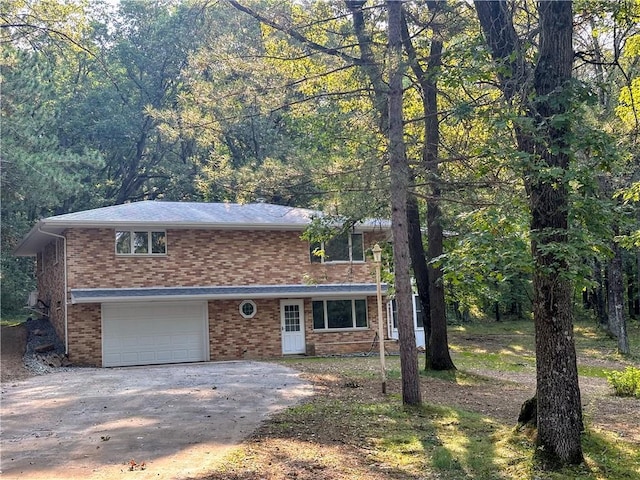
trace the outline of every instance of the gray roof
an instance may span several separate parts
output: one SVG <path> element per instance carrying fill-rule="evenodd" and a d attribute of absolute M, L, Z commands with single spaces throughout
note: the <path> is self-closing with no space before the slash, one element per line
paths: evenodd
<path fill-rule="evenodd" d="M 17 255 L 24 256 L 34 255 L 52 240 L 52 235 L 58 235 L 68 228 L 126 228 L 130 227 L 161 228 L 235 229 L 256 230 L 304 230 L 314 217 L 321 217 L 324 213 L 313 210 L 262 203 L 243 204 L 151 201 L 142 201 L 49 217 L 39 221 L 13 252 Z M 355 226 L 359 231 L 390 230 L 390 223 L 386 220 L 366 220 Z"/>
<path fill-rule="evenodd" d="M 309 222 L 312 216 L 319 216 L 321 212 L 306 209 L 262 203 L 244 204 L 150 201 L 141 201 L 66 214 L 43 219 L 48 224 L 83 225 L 135 225 L 148 224 L 152 225 L 223 226 L 231 225 L 242 226 L 252 226 L 265 225 L 286 227 L 303 226 Z"/>
<path fill-rule="evenodd" d="M 189 300 L 253 299 L 266 298 L 323 298 L 345 296 L 371 296 L 376 295 L 376 284 L 351 284 L 288 285 L 265 285 L 231 286 L 187 287 L 119 288 L 99 289 L 71 289 L 71 299 L 73 304 L 88 303 L 98 303 L 144 301 Z M 387 291 L 387 284 L 382 284 L 382 291 L 384 295 Z"/>

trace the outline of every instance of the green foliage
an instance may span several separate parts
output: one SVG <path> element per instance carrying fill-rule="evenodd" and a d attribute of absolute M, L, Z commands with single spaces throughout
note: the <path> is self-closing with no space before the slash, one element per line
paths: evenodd
<path fill-rule="evenodd" d="M 456 219 L 457 234 L 450 241 L 449 251 L 442 261 L 451 301 L 456 303 L 461 311 L 473 310 L 475 306 L 487 314 L 494 311 L 496 302 L 504 309 L 511 309 L 516 304 L 518 312 L 529 310 L 532 266 L 527 229 L 527 217 L 524 211 L 513 210 L 505 208 L 489 207 L 461 214 Z"/>
<path fill-rule="evenodd" d="M 628 366 L 623 372 L 612 372 L 607 375 L 608 382 L 614 388 L 616 396 L 632 396 L 640 399 L 640 368 Z"/>
<path fill-rule="evenodd" d="M 159 198 L 182 199 L 194 196 L 193 178 L 197 171 L 191 158 L 195 152 L 195 144 L 180 135 L 164 136 L 153 114 L 159 110 L 175 104 L 183 86 L 180 76 L 189 56 L 199 45 L 200 31 L 206 27 L 202 8 L 187 2 L 144 2 L 126 1 L 119 4 L 117 12 L 95 20 L 85 41 L 97 51 L 94 55 L 78 55 L 74 57 L 76 64 L 66 72 L 65 78 L 68 89 L 60 92 L 65 103 L 67 114 L 61 129 L 70 145 L 86 145 L 101 152 L 105 160 L 105 167 L 97 178 L 97 190 L 106 204 L 121 203 L 133 200 Z"/>
<path fill-rule="evenodd" d="M 26 306 L 28 297 L 30 292 L 35 289 L 34 274 L 33 276 L 34 262 L 32 258 L 17 258 L 11 255 L 10 251 L 4 251 L 0 260 L 0 295 L 2 299 L 0 303 L 0 316 L 3 318 L 22 315 L 26 317 L 26 311 L 22 308 Z"/>
<path fill-rule="evenodd" d="M 3 304 L 18 306 L 32 283 L 28 261 L 10 262 L 11 249 L 37 218 L 46 215 L 147 198 L 196 199 L 249 202 L 261 199 L 274 203 L 321 208 L 343 218 L 388 217 L 388 173 L 384 137 L 379 131 L 378 99 L 363 66 L 349 11 L 342 3 L 315 1 L 304 3 L 270 1 L 251 2 L 252 8 L 322 47 L 320 51 L 221 2 L 180 1 L 64 2 L 10 0 L 1 5 L 3 120 L 2 196 Z M 445 256 L 431 260 L 444 266 L 448 298 L 461 310 L 490 314 L 496 305 L 507 313 L 514 305 L 524 317 L 530 309 L 532 263 L 524 175 L 533 171 L 539 178 L 568 184 L 571 205 L 569 243 L 551 242 L 543 248 L 567 265 L 578 290 L 591 286 L 591 263 L 607 260 L 614 237 L 630 249 L 640 246 L 636 199 L 640 188 L 628 188 L 637 171 L 638 64 L 638 2 L 576 1 L 576 40 L 581 56 L 600 50 L 602 62 L 576 62 L 577 83 L 549 98 L 558 104 L 570 100 L 582 108 L 550 118 L 553 126 L 574 128 L 566 138 L 573 161 L 571 169 L 545 169 L 514 146 L 513 127 L 538 136 L 541 125 L 523 115 L 518 102 L 504 103 L 493 83 L 495 72 L 473 10 L 463 2 L 446 2 L 436 18 L 446 39 L 442 67 L 432 73 L 438 81 L 441 165 L 435 179 L 425 176 L 422 90 L 410 68 L 405 79 L 405 140 L 419 198 L 429 198 L 430 182 L 437 180 L 442 190 L 443 227 L 448 231 Z M 431 46 L 432 15 L 423 3 L 405 3 L 417 60 L 424 65 Z M 373 7 L 363 10 L 374 60 L 384 58 L 386 39 L 383 8 Z M 612 200 L 600 184 L 613 178 L 613 191 L 627 191 L 624 205 Z M 516 15 L 518 32 L 536 32 L 529 15 Z M 529 38 L 521 45 L 528 61 L 536 46 Z M 312 225 L 307 238 L 330 234 Z M 377 67 L 385 81 L 387 65 L 381 60 Z"/>
<path fill-rule="evenodd" d="M 81 0 L 73 1 L 28 0 L 4 0 L 0 6 L 0 41 L 3 46 L 10 43 L 21 48 L 37 50 L 43 50 L 49 47 L 57 45 L 65 48 L 71 45 L 76 51 L 82 49 L 82 37 L 89 27 L 89 21 L 86 2 Z"/>
<path fill-rule="evenodd" d="M 619 192 L 617 196 L 622 196 L 625 202 L 640 202 L 640 182 L 635 182 L 625 191 Z"/>
<path fill-rule="evenodd" d="M 0 62 L 2 66 L 3 96 L 1 112 L 2 122 L 2 149 L 0 187 L 1 193 L 1 248 L 2 254 L 1 271 L 2 315 L 19 311 L 26 303 L 29 291 L 34 290 L 33 269 L 33 259 L 13 258 L 12 251 L 38 218 L 55 213 L 62 213 L 68 209 L 75 208 L 92 195 L 93 181 L 102 164 L 99 154 L 81 145 L 69 146 L 59 134 L 58 128 L 64 115 L 64 109 L 59 101 L 56 69 L 61 68 L 60 59 L 40 52 L 13 48 L 9 46 L 3 48 Z"/>
<path fill-rule="evenodd" d="M 165 135 L 173 137 L 183 133 L 202 151 L 193 157 L 200 171 L 195 183 L 198 192 L 206 199 L 247 202 L 263 199 L 273 203 L 322 207 L 349 217 L 377 216 L 385 190 L 385 172 L 380 169 L 380 139 L 371 123 L 370 105 L 355 69 L 330 56 L 310 53 L 305 46 L 269 26 L 263 25 L 225 4 L 210 8 L 210 27 L 202 36 L 202 45 L 191 57 L 182 74 L 185 81 L 177 106 L 152 112 Z M 316 1 L 303 10 L 292 4 L 266 2 L 252 6 L 265 16 L 298 29 L 312 41 L 335 46 L 346 40 L 349 22 L 340 16 L 332 17 L 335 7 Z M 312 20 L 316 15 L 329 15 L 323 23 Z"/>
<path fill-rule="evenodd" d="M 624 189 L 616 193 L 616 198 L 622 198 L 626 205 L 632 202 L 636 203 L 640 202 L 640 182 L 634 182 L 628 189 Z M 626 235 L 618 236 L 616 240 L 619 241 L 622 246 L 629 249 L 640 248 L 640 224 L 636 229 L 631 231 Z"/>

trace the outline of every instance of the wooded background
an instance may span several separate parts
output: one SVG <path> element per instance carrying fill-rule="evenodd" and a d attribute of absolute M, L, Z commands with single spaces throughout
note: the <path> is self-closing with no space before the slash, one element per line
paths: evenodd
<path fill-rule="evenodd" d="M 34 285 L 33 260 L 13 257 L 10 252 L 40 217 L 147 199 L 248 202 L 259 201 L 320 209 L 344 220 L 346 226 L 367 216 L 393 219 L 394 251 L 385 258 L 396 291 L 399 325 L 410 322 L 410 270 L 420 295 L 427 339 L 426 369 L 454 369 L 447 346 L 447 322 L 487 318 L 533 318 L 536 324 L 539 443 L 562 463 L 579 463 L 582 422 L 572 330 L 573 317 L 594 320 L 618 340 L 620 354 L 630 353 L 624 326 L 640 314 L 640 0 L 602 1 L 445 1 L 407 2 L 239 0 L 83 1 L 68 2 L 8 0 L 0 8 L 2 98 L 2 315 L 18 315 Z M 420 403 L 412 326 L 400 327 L 403 402 Z M 316 224 L 305 234 L 311 241 L 328 233 L 322 224 Z"/>
<path fill-rule="evenodd" d="M 247 6 L 274 25 L 262 23 L 229 3 L 208 1 L 34 2 L 4 1 L 0 11 L 2 56 L 2 314 L 18 313 L 33 286 L 32 261 L 11 256 L 14 245 L 40 217 L 143 199 L 250 202 L 255 200 L 321 209 L 353 219 L 376 216 L 390 217 L 388 156 L 379 111 L 387 82 L 385 9 L 378 5 L 363 6 L 360 30 L 352 14 L 360 2 L 249 2 Z M 449 318 L 461 320 L 476 316 L 530 316 L 532 259 L 530 251 L 529 212 L 523 175 L 532 159 L 517 149 L 513 125 L 523 125 L 520 90 L 503 96 L 492 57 L 473 6 L 464 2 L 435 2 L 430 6 L 407 2 L 405 22 L 411 40 L 404 77 L 404 135 L 416 201 L 425 231 L 426 202 L 438 195 L 444 237 L 443 253 L 428 260 L 442 266 Z M 568 256 L 576 306 L 589 308 L 604 325 L 608 320 L 608 288 L 619 275 L 626 313 L 639 316 L 638 273 L 639 174 L 639 2 L 578 1 L 574 5 L 574 90 L 570 93 L 574 108 L 561 120 L 572 124 L 571 166 L 565 174 L 570 196 Z M 531 2 L 508 2 L 524 57 L 535 63 L 539 19 Z M 428 97 L 429 81 L 437 85 L 437 128 L 429 127 L 423 106 Z M 437 167 L 425 157 L 426 135 L 437 133 Z M 359 50 L 364 39 L 370 51 Z"/>

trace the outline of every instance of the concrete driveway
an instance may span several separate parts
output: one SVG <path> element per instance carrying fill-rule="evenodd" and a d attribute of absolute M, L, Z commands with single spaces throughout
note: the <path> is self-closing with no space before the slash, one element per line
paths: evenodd
<path fill-rule="evenodd" d="M 1 402 L 0 466 L 2 479 L 97 479 L 132 478 L 176 479 L 197 477 L 209 470 L 231 449 L 252 432 L 270 414 L 293 404 L 312 393 L 312 387 L 300 379 L 295 371 L 276 364 L 244 361 L 103 369 L 75 369 L 2 385 Z M 138 465 L 145 463 L 144 471 L 136 466 L 134 475 L 129 469 L 131 459 Z"/>

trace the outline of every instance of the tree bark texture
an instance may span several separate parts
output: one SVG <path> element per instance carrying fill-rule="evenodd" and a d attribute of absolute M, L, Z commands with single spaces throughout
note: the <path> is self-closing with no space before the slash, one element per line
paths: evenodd
<path fill-rule="evenodd" d="M 402 380 L 402 391 L 403 405 L 419 405 L 421 401 L 419 374 L 413 320 L 412 295 L 410 277 L 410 263 L 407 208 L 407 196 L 410 185 L 410 174 L 405 152 L 403 118 L 403 87 L 402 82 L 403 74 L 401 30 L 402 3 L 398 1 L 387 1 L 388 21 L 389 62 L 390 74 L 388 98 L 389 112 L 389 128 L 388 132 L 389 146 L 390 180 L 392 215 L 392 228 L 394 247 L 394 259 L 395 281 Z"/>
<path fill-rule="evenodd" d="M 608 289 L 607 293 L 608 299 L 608 327 L 611 334 L 617 338 L 618 353 L 625 355 L 630 353 L 626 323 L 624 299 L 623 262 L 620 246 L 614 242 L 612 248 L 614 255 L 611 259 L 607 270 L 608 274 Z"/>
<path fill-rule="evenodd" d="M 507 102 L 511 103 L 512 99 L 517 98 L 519 92 L 525 91 L 530 68 L 525 60 L 521 49 L 520 40 L 513 25 L 512 14 L 506 1 L 495 1 L 475 0 L 474 2 L 478 17 L 487 42 L 491 50 L 493 59 L 498 63 L 497 74 L 500 83 L 500 87 Z"/>
<path fill-rule="evenodd" d="M 431 317 L 430 306 L 428 269 L 426 261 L 426 253 L 424 249 L 419 208 L 417 197 L 410 193 L 408 196 L 407 211 L 409 226 L 409 243 L 411 263 L 418 293 L 418 297 L 422 307 L 423 317 L 423 324 L 425 339 L 425 345 L 429 345 L 429 340 L 431 333 Z M 427 348 L 425 369 L 428 369 L 429 357 L 429 352 Z"/>
<path fill-rule="evenodd" d="M 568 238 L 568 221 L 569 201 L 566 174 L 569 164 L 567 137 L 570 132 L 570 122 L 565 120 L 570 114 L 570 99 L 567 90 L 570 84 L 573 61 L 572 36 L 572 3 L 568 1 L 547 1 L 538 3 L 540 27 L 538 59 L 533 72 L 533 93 L 528 95 L 526 63 L 519 49 L 519 44 L 506 1 L 476 1 L 475 5 L 482 28 L 493 56 L 500 66 L 498 76 L 503 93 L 508 101 L 519 98 L 526 114 L 538 130 L 532 132 L 516 131 L 519 148 L 531 156 L 530 163 L 524 172 L 531 213 L 532 252 L 534 261 L 534 315 L 536 338 L 537 392 L 537 421 L 538 429 L 536 454 L 544 468 L 555 468 L 562 465 L 582 463 L 583 459 L 580 436 L 583 427 L 572 318 L 572 284 L 568 276 L 568 258 L 563 255 Z"/>
<path fill-rule="evenodd" d="M 568 259 L 562 255 L 562 246 L 568 243 L 568 212 L 569 208 L 568 189 L 565 173 L 569 165 L 567 138 L 571 127 L 565 122 L 551 122 L 552 118 L 570 113 L 570 100 L 566 91 L 572 76 L 573 54 L 572 42 L 573 18 L 571 2 L 553 1 L 537 3 L 540 20 L 540 37 L 539 56 L 534 75 L 535 101 L 531 114 L 541 125 L 534 147 L 534 160 L 530 200 L 531 214 L 532 248 L 535 266 L 534 275 L 534 314 L 536 337 L 538 419 L 537 453 L 544 466 L 553 467 L 565 464 L 577 464 L 582 462 L 581 433 L 583 426 L 572 318 L 572 283 L 566 276 Z"/>
<path fill-rule="evenodd" d="M 633 312 L 634 310 L 634 315 L 638 318 L 640 318 L 640 250 L 638 250 L 636 254 L 636 268 L 635 272 L 636 276 L 635 275 L 636 280 L 635 283 L 636 287 L 635 292 L 634 307 Z M 640 211 L 638 216 L 640 220 Z"/>
<path fill-rule="evenodd" d="M 603 329 L 607 328 L 608 321 L 606 307 L 606 280 L 601 263 L 596 259 L 594 262 L 594 279 L 597 283 L 593 290 L 593 306 L 599 326 Z"/>
<path fill-rule="evenodd" d="M 427 71 L 419 78 L 423 92 L 423 106 L 425 114 L 425 145 L 423 151 L 423 160 L 430 189 L 430 196 L 427 207 L 428 258 L 430 262 L 441 257 L 444 251 L 443 246 L 444 235 L 442 221 L 442 211 L 440 205 L 441 194 L 439 164 L 439 124 L 437 100 L 437 74 L 442 64 L 442 57 L 443 44 L 440 32 L 434 27 L 434 34 L 432 40 Z M 431 318 L 431 333 L 427 349 L 429 353 L 429 370 L 451 370 L 455 368 L 449 352 L 448 344 L 444 282 L 442 267 L 436 263 L 429 263 L 429 290 Z M 430 12 L 437 16 L 439 8 L 438 2 L 428 0 L 427 4 Z"/>
<path fill-rule="evenodd" d="M 427 275 L 423 271 L 423 264 L 443 254 L 443 241 L 442 212 L 440 206 L 441 195 L 439 165 L 439 124 L 437 100 L 437 76 L 442 63 L 443 40 L 439 31 L 437 15 L 441 6 L 435 1 L 428 1 L 427 6 L 436 21 L 432 22 L 433 35 L 426 70 L 418 63 L 416 53 L 410 38 L 406 21 L 403 17 L 403 43 L 409 58 L 411 68 L 421 88 L 424 117 L 424 144 L 422 150 L 422 164 L 430 190 L 427 200 L 427 230 L 428 248 L 426 257 L 416 249 L 412 249 L 412 263 L 425 318 L 426 355 L 425 362 L 425 370 L 453 370 L 455 366 L 450 355 L 448 343 L 444 284 L 442 267 L 434 264 L 426 265 Z M 427 285 L 422 284 L 426 279 Z"/>

